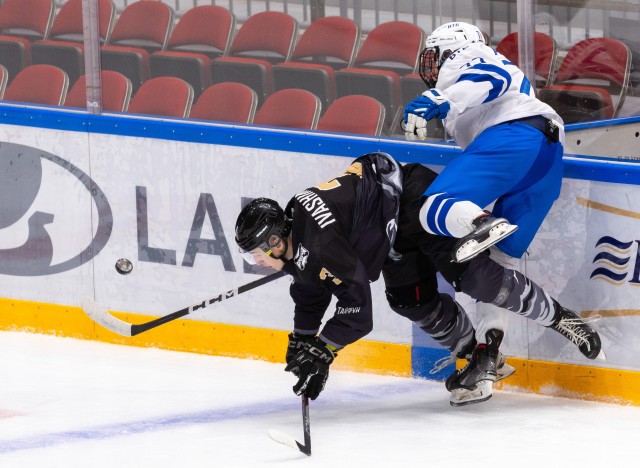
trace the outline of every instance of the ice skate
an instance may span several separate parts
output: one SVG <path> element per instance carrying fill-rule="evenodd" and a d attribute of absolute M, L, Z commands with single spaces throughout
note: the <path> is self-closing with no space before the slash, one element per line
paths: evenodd
<path fill-rule="evenodd" d="M 503 380 L 509 377 L 515 373 L 515 368 L 507 363 L 506 362 L 506 358 L 503 353 L 499 353 L 498 359 L 497 370 L 497 375 L 496 382 Z"/>
<path fill-rule="evenodd" d="M 485 211 L 485 214 L 478 217 L 472 222 L 474 229 L 471 233 L 459 239 L 454 248 L 452 254 L 452 258 L 454 262 L 461 263 L 470 260 L 480 253 L 511 234 L 517 230 L 519 226 L 510 224 L 505 218 L 494 218 L 489 212 Z"/>
<path fill-rule="evenodd" d="M 507 363 L 505 355 L 500 352 L 498 356 L 497 373 L 496 382 L 506 379 L 515 373 L 515 368 Z M 455 364 L 458 358 L 454 355 L 451 355 L 440 359 L 435 363 L 433 368 L 428 372 L 432 375 L 436 374 L 450 365 Z M 470 361 L 473 355 L 468 355 L 466 359 Z"/>
<path fill-rule="evenodd" d="M 499 347 L 503 337 L 503 332 L 492 328 L 486 335 L 487 343 L 477 345 L 467 365 L 462 369 L 457 371 L 446 380 L 445 386 L 451 393 L 450 402 L 451 406 L 461 406 L 485 401 L 492 397 L 493 383 L 498 380 L 498 367 L 500 360 Z M 502 367 L 504 370 L 505 362 Z"/>
<path fill-rule="evenodd" d="M 589 359 L 606 359 L 605 355 L 601 348 L 601 341 L 599 335 L 588 323 L 596 320 L 598 318 L 584 319 L 575 312 L 563 307 L 556 300 L 552 300 L 556 311 L 556 319 L 551 328 L 564 336 L 577 346 L 581 353 Z"/>

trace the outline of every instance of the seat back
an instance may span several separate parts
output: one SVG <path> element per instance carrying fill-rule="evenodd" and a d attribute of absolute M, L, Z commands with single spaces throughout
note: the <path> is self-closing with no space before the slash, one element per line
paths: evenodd
<path fill-rule="evenodd" d="M 196 119 L 241 123 L 252 123 L 254 119 L 258 101 L 257 93 L 248 86 L 241 83 L 231 82 L 217 83 L 207 88 L 198 99 L 191 110 L 190 117 Z"/>
<path fill-rule="evenodd" d="M 126 112 L 128 108 L 132 92 L 132 85 L 129 79 L 117 72 L 108 70 L 101 70 L 102 100 L 102 108 L 104 111 L 117 112 Z M 86 85 L 86 75 L 81 75 L 72 87 L 68 94 L 64 103 L 66 107 L 87 108 Z"/>
<path fill-rule="evenodd" d="M 28 66 L 19 72 L 11 82 L 4 93 L 4 100 L 11 101 L 34 103 L 58 106 L 62 105 L 65 99 L 69 85 L 68 76 L 63 70 L 51 65 L 40 64 Z"/>
<path fill-rule="evenodd" d="M 557 54 L 557 47 L 555 41 L 549 35 L 539 32 L 534 32 L 534 66 L 536 75 L 536 79 L 538 86 L 545 86 L 552 82 Z M 497 46 L 496 50 L 502 54 L 517 66 L 519 62 L 518 41 L 518 32 L 513 32 L 504 37 Z"/>
<path fill-rule="evenodd" d="M 631 66 L 631 52 L 625 44 L 615 39 L 607 38 L 590 38 L 578 42 L 569 49 L 556 74 L 553 84 L 540 91 L 540 98 L 552 106 L 565 119 L 565 123 L 613 117 L 617 116 L 623 104 L 628 89 Z M 618 96 L 614 104 L 613 96 Z"/>
<path fill-rule="evenodd" d="M 334 69 L 351 66 L 354 60 L 360 37 L 360 28 L 352 19 L 335 16 L 315 19 L 304 32 L 296 45 L 290 61 L 321 63 L 332 66 Z"/>
<path fill-rule="evenodd" d="M 416 73 L 418 68 L 418 58 L 424 46 L 425 36 L 424 31 L 414 24 L 402 21 L 393 21 L 379 24 L 367 36 L 355 60 L 354 67 L 384 69 L 389 69 L 401 75 L 408 73 Z"/>
<path fill-rule="evenodd" d="M 324 114 L 320 119 L 317 126 L 317 130 L 333 132 L 340 132 L 356 134 L 375 135 L 380 135 L 382 131 L 385 120 L 385 107 L 378 101 L 371 97 L 363 95 L 348 95 L 335 100 L 328 108 Z"/>
<path fill-rule="evenodd" d="M 292 128 L 309 129 L 315 129 L 321 112 L 321 104 L 319 98 L 312 93 L 308 91 L 300 89 L 285 89 L 273 93 L 268 97 L 257 112 L 254 120 L 254 124 Z"/>
<path fill-rule="evenodd" d="M 169 39 L 168 50 L 196 52 L 214 56 L 221 55 L 226 55 L 230 47 L 235 27 L 235 15 L 222 6 L 203 5 L 192 8 L 184 13 L 176 25 Z"/>
<path fill-rule="evenodd" d="M 29 0 L 27 7 L 25 0 L 4 0 L 0 9 L 0 32 L 3 34 L 13 35 L 21 37 L 25 37 L 31 40 L 43 39 L 47 37 L 52 24 L 55 12 L 55 5 L 54 0 Z"/>
<path fill-rule="evenodd" d="M 144 82 L 137 91 L 133 97 L 128 108 L 128 112 L 132 113 L 158 115 L 174 117 L 185 117 L 189 116 L 194 96 L 193 88 L 188 83 L 181 79 L 174 77 L 157 77 Z"/>
<path fill-rule="evenodd" d="M 250 16 L 242 25 L 233 40 L 229 54 L 234 56 L 255 58 L 276 62 L 289 60 L 297 37 L 298 25 L 296 20 L 291 16 L 285 13 L 273 11 L 265 11 Z"/>
<path fill-rule="evenodd" d="M 385 106 L 386 124 L 390 128 L 395 115 L 400 111 L 402 106 L 400 80 L 402 76 L 417 72 L 419 55 L 424 46 L 425 35 L 421 28 L 411 23 L 400 21 L 390 21 L 379 25 L 370 32 L 363 43 L 358 53 L 353 67 L 338 70 L 335 75 L 336 83 L 336 95 L 340 97 L 351 95 L 367 95 L 379 101 Z"/>
<path fill-rule="evenodd" d="M 570 48 L 560 66 L 553 84 L 581 78 L 594 78 L 608 81 L 622 87 L 628 83 L 631 55 L 627 46 L 619 40 L 608 38 L 590 38 L 578 42 Z"/>
<path fill-rule="evenodd" d="M 113 45 L 144 48 L 150 52 L 166 49 L 173 22 L 174 10 L 168 5 L 159 1 L 137 1 L 128 5 L 121 13 L 114 27 L 108 44 Z"/>
<path fill-rule="evenodd" d="M 83 17 L 82 8 L 83 0 L 69 0 L 61 6 L 61 7 L 53 22 L 49 36 L 50 39 L 79 42 L 83 42 Z M 116 11 L 113 0 L 98 0 L 99 26 L 99 32 L 102 42 L 106 42 L 115 23 Z"/>

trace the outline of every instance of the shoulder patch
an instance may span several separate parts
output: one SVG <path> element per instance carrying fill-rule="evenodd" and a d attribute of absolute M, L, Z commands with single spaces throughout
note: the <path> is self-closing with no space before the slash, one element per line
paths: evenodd
<path fill-rule="evenodd" d="M 294 258 L 294 262 L 299 270 L 304 270 L 306 266 L 308 259 L 309 255 L 309 251 L 301 244 L 299 244 L 297 251 Z"/>

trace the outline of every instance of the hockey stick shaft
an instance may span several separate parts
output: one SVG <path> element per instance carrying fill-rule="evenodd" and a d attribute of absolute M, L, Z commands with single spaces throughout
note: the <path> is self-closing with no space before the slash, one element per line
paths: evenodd
<path fill-rule="evenodd" d="M 254 281 L 230 290 L 213 297 L 191 305 L 159 318 L 140 324 L 132 324 L 119 319 L 109 313 L 94 301 L 88 298 L 83 301 L 82 308 L 88 316 L 104 327 L 114 332 L 124 336 L 134 336 L 175 320 L 185 316 L 193 312 L 207 307 L 211 305 L 233 297 L 278 279 L 286 275 L 282 270 Z"/>
<path fill-rule="evenodd" d="M 308 456 L 311 456 L 311 441 L 310 428 L 309 405 L 309 400 L 306 395 L 302 395 L 301 399 L 302 401 L 302 416 L 303 420 L 304 442 L 304 446 L 299 447 L 301 451 Z"/>

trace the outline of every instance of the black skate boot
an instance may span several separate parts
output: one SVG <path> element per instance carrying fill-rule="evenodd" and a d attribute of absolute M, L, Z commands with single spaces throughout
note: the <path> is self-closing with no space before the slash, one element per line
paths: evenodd
<path fill-rule="evenodd" d="M 606 359 L 605 355 L 601 348 L 601 342 L 599 334 L 587 323 L 598 319 L 584 319 L 574 312 L 562 306 L 553 298 L 553 302 L 556 313 L 556 318 L 554 324 L 550 327 L 564 336 L 577 346 L 581 353 L 589 359 Z"/>
<path fill-rule="evenodd" d="M 467 366 L 451 375 L 445 382 L 446 387 L 451 393 L 450 402 L 451 406 L 461 406 L 485 401 L 492 397 L 493 383 L 498 379 L 499 347 L 503 337 L 503 332 L 493 328 L 486 333 L 486 344 L 478 344 L 475 349 Z"/>
<path fill-rule="evenodd" d="M 515 373 L 515 368 L 506 362 L 506 356 L 499 352 L 497 364 L 497 373 L 496 382 L 506 379 Z M 440 359 L 434 363 L 434 367 L 428 372 L 433 375 L 436 374 L 444 369 L 448 366 L 454 364 L 459 359 L 465 359 L 469 362 L 472 358 L 472 354 L 466 355 L 468 356 L 458 358 L 454 354 Z"/>
<path fill-rule="evenodd" d="M 485 211 L 485 214 L 480 216 L 473 220 L 472 224 L 474 228 L 472 232 L 458 240 L 454 247 L 452 254 L 452 259 L 454 262 L 461 263 L 469 260 L 517 230 L 519 226 L 510 224 L 505 218 L 494 218 L 489 211 Z"/>

